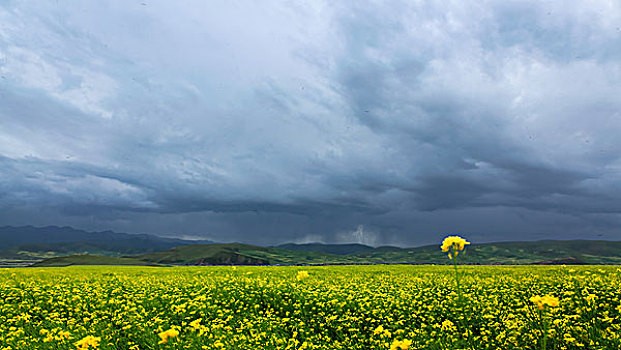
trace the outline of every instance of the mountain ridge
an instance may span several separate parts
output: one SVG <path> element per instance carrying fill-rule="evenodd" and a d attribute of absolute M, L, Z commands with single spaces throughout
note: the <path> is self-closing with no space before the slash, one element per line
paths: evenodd
<path fill-rule="evenodd" d="M 439 248 L 439 244 L 413 248 L 382 247 L 367 249 L 349 254 L 336 254 L 324 253 L 328 249 L 325 245 L 311 244 L 297 250 L 281 249 L 285 245 L 273 247 L 263 247 L 237 243 L 232 244 L 220 244 L 185 246 L 176 247 L 169 251 L 147 254 L 135 258 L 156 263 L 191 265 L 203 265 L 207 264 L 220 265 L 235 264 L 236 256 L 243 256 L 246 260 L 238 264 L 252 264 L 252 258 L 261 262 L 256 265 L 318 265 L 341 264 L 450 264 L 451 260 Z M 509 242 L 474 244 L 467 248 L 460 257 L 460 262 L 467 264 L 621 264 L 621 241 L 589 241 L 585 240 L 553 241 L 548 240 L 532 242 Z M 161 256 L 173 256 L 175 259 L 162 260 Z M 231 253 L 226 259 L 227 252 Z M 219 259 L 212 259 L 215 255 Z"/>
<path fill-rule="evenodd" d="M 50 226 L 38 227 L 30 226 L 0 226 L 0 258 L 9 259 L 36 260 L 42 258 L 48 258 L 57 256 L 88 253 L 94 253 L 105 256 L 117 256 L 133 254 L 147 253 L 170 249 L 176 246 L 201 243 L 206 244 L 214 242 L 208 240 L 198 241 L 193 241 L 146 234 L 139 234 L 119 233 L 111 231 L 90 232 L 66 226 Z"/>
<path fill-rule="evenodd" d="M 10 265 L 9 261 L 21 261 L 23 265 L 55 257 L 76 256 L 76 265 L 95 258 L 81 258 L 87 255 L 134 259 L 155 264 L 188 265 L 312 265 L 335 264 L 446 264 L 450 262 L 446 255 L 441 252 L 438 244 L 407 248 L 388 246 L 373 247 L 357 243 L 341 244 L 307 243 L 302 244 L 290 243 L 266 247 L 240 243 L 217 243 L 210 241 L 194 241 L 144 234 L 115 233 L 111 231 L 89 232 L 68 227 L 50 226 L 43 227 L 25 226 L 19 227 L 5 226 L 0 229 L 0 250 L 0 265 Z M 536 241 L 516 241 L 473 243 L 459 258 L 462 263 L 473 264 L 621 264 L 621 241 L 591 240 L 540 240 Z M 105 261 L 122 261 L 111 259 Z"/>

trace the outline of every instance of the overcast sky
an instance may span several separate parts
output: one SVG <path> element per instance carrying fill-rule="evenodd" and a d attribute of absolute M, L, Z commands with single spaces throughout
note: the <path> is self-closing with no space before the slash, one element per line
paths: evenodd
<path fill-rule="evenodd" d="M 439 242 L 444 235 L 457 232 L 474 242 L 574 238 L 621 240 L 621 3 L 617 1 L 311 1 L 24 1 L 0 1 L 0 225 L 69 225 L 80 229 L 160 234 L 262 244 L 321 241 L 411 246 Z"/>

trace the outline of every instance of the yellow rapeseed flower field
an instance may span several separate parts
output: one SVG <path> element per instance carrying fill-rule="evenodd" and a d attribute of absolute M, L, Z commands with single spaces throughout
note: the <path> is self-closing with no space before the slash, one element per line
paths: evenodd
<path fill-rule="evenodd" d="M 87 267 L 0 269 L 0 349 L 317 349 L 541 349 L 621 349 L 621 268 L 614 266 L 547 266 L 459 266 L 463 306 L 455 307 L 458 296 L 455 290 L 451 266 L 385 266 L 378 266 L 275 267 L 179 267 L 161 268 L 139 267 Z"/>

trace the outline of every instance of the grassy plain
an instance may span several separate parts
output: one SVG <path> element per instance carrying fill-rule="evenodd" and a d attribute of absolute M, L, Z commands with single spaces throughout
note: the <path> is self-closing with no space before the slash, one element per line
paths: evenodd
<path fill-rule="evenodd" d="M 541 349 L 544 329 L 547 335 L 546 349 L 621 349 L 621 269 L 616 266 L 459 266 L 463 298 L 461 303 L 455 290 L 452 266 L 395 266 L 364 266 L 270 267 L 156 267 L 78 266 L 59 268 L 0 269 L 0 349 L 325 349 Z M 559 306 L 539 311 L 529 299 L 536 295 L 550 295 L 559 299 Z"/>

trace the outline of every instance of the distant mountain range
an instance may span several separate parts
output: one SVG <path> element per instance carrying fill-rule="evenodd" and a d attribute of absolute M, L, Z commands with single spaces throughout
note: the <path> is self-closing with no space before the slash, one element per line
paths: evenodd
<path fill-rule="evenodd" d="M 197 241 L 160 237 L 155 235 L 118 233 L 110 231 L 96 232 L 88 232 L 70 227 L 59 227 L 55 226 L 39 227 L 27 226 L 17 227 L 5 226 L 0 228 L 0 259 L 27 260 L 38 260 L 45 258 L 67 255 L 88 253 L 106 256 L 117 256 L 142 254 L 165 250 L 181 245 L 214 243 L 207 240 Z"/>
<path fill-rule="evenodd" d="M 333 264 L 447 264 L 451 262 L 439 248 L 439 244 L 413 248 L 385 247 L 372 247 L 360 244 L 324 244 L 320 243 L 298 244 L 290 243 L 272 247 L 266 247 L 237 243 L 216 243 L 209 241 L 193 241 L 160 237 L 146 234 L 137 235 L 107 231 L 92 233 L 67 227 L 50 226 L 37 228 L 30 226 L 20 227 L 0 227 L 0 263 L 18 263 L 24 265 L 36 262 L 40 266 L 63 266 L 77 264 L 140 265 L 310 265 Z M 584 240 L 557 241 L 548 240 L 533 242 L 506 242 L 471 244 L 460 257 L 462 263 L 471 264 L 621 264 L 621 242 Z"/>

